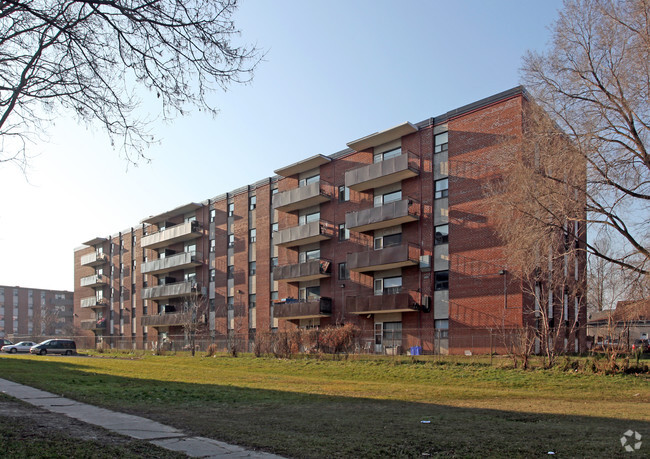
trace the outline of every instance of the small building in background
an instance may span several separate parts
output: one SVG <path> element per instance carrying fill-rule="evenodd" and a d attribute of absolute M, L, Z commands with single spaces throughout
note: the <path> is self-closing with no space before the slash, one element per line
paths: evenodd
<path fill-rule="evenodd" d="M 74 335 L 73 318 L 73 292 L 64 290 L 53 290 L 0 285 L 0 337 L 9 339 L 15 342 L 22 340 L 38 341 L 53 337 Z"/>

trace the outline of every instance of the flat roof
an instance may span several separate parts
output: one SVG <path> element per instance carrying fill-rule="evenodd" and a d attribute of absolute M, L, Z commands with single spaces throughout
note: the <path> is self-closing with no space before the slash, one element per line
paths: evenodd
<path fill-rule="evenodd" d="M 287 177 L 301 173 L 315 168 L 332 161 L 332 158 L 324 155 L 319 154 L 300 161 L 274 171 L 278 175 L 285 177 Z"/>
<path fill-rule="evenodd" d="M 166 212 L 153 216 L 147 218 L 142 220 L 141 223 L 154 224 L 168 219 L 179 215 L 183 215 L 191 212 L 197 209 L 202 207 L 202 205 L 197 203 L 192 202 L 175 208 Z"/>

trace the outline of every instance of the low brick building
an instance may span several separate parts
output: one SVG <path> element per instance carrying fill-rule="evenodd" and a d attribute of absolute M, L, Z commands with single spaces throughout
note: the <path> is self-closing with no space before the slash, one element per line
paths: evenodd
<path fill-rule="evenodd" d="M 518 87 L 417 123 L 406 122 L 348 143 L 348 148 L 328 156 L 318 155 L 275 169 L 275 176 L 201 202 L 187 204 L 145 219 L 136 226 L 110 236 L 91 239 L 75 251 L 75 310 L 79 326 L 103 341 L 141 348 L 160 341 L 187 342 L 183 325 L 189 297 L 202 304 L 194 313 L 204 338 L 215 341 L 234 334 L 250 345 L 260 333 L 293 327 L 312 328 L 353 323 L 362 331 L 361 351 L 396 354 L 417 346 L 425 353 L 487 352 L 499 346 L 494 330 L 521 327 L 533 305 L 516 282 L 508 278 L 501 245 L 494 231 L 493 218 L 485 209 L 484 184 L 500 175 L 489 159 L 505 143 L 521 140 L 526 92 Z M 585 323 L 585 301 L 576 297 L 576 308 L 567 313 L 564 320 Z M 584 260 L 580 260 L 576 281 L 584 285 Z M 576 349 L 584 349 L 584 331 L 575 334 Z"/>

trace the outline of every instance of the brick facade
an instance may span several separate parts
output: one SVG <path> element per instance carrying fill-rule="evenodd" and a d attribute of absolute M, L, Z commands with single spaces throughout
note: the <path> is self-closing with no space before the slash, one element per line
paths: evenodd
<path fill-rule="evenodd" d="M 494 231 L 494 219 L 485 205 L 485 184 L 500 174 L 489 161 L 505 142 L 521 142 L 525 92 L 516 88 L 416 124 L 407 123 L 349 143 L 349 148 L 329 156 L 318 155 L 274 171 L 278 175 L 199 203 L 192 203 L 144 220 L 140 225 L 114 236 L 89 241 L 75 252 L 75 323 L 101 340 L 132 337 L 131 345 L 138 347 L 174 336 L 183 341 L 183 327 L 172 320 L 187 300 L 186 286 L 208 299 L 200 335 L 216 341 L 229 335 L 244 336 L 249 345 L 257 333 L 286 328 L 354 324 L 361 329 L 367 352 L 399 352 L 418 345 L 426 352 L 464 352 L 467 337 L 491 335 L 496 327 L 522 327 L 531 302 L 508 274 L 500 242 Z M 107 282 L 82 287 L 82 279 L 97 274 L 100 268 L 110 275 Z M 81 258 L 99 250 L 110 255 L 105 264 L 81 263 Z M 107 304 L 87 300 L 81 308 L 81 298 L 92 298 L 101 290 Z M 98 328 L 90 323 L 104 317 L 106 325 Z M 582 321 L 586 310 L 581 298 L 579 313 Z M 585 337 L 578 336 L 582 350 Z"/>

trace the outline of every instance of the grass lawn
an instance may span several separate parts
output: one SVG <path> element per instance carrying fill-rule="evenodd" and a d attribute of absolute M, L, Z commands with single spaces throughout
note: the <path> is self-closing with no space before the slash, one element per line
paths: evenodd
<path fill-rule="evenodd" d="M 192 433 L 295 457 L 407 457 L 438 456 L 527 457 L 545 455 L 551 450 L 561 457 L 631 457 L 621 446 L 620 438 L 627 429 L 636 430 L 647 438 L 638 454 L 650 455 L 650 380 L 647 375 L 599 375 L 549 370 L 524 371 L 489 365 L 485 359 L 414 360 L 406 359 L 367 359 L 332 361 L 301 358 L 290 360 L 244 357 L 141 356 L 130 358 L 7 356 L 0 356 L 0 376 L 93 404 L 148 417 Z"/>

